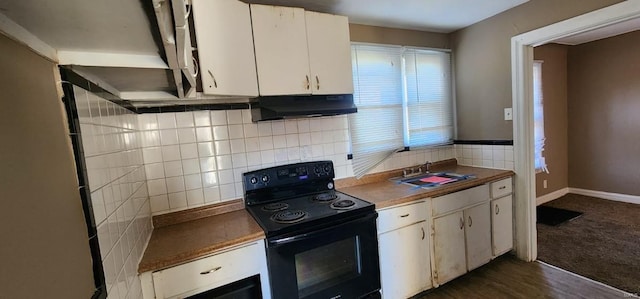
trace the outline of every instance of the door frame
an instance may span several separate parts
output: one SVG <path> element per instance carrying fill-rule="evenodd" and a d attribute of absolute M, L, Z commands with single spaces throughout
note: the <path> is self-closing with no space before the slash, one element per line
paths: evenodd
<path fill-rule="evenodd" d="M 532 73 L 533 69 L 533 47 L 539 46 L 561 38 L 615 24 L 624 21 L 640 17 L 640 0 L 628 0 L 604 8 L 512 37 L 511 42 L 512 88 L 512 103 L 514 111 L 513 134 L 514 138 L 515 178 L 515 190 L 517 195 L 515 201 L 515 232 L 516 238 L 515 247 L 518 258 L 527 261 L 536 260 L 537 254 L 535 168 L 534 163 L 534 134 Z"/>

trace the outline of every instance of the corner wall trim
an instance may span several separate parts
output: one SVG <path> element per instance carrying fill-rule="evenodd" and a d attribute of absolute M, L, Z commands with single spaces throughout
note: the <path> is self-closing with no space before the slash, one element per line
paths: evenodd
<path fill-rule="evenodd" d="M 569 193 L 570 188 L 566 187 L 561 189 L 560 189 L 542 196 L 536 198 L 536 205 L 538 206 L 548 202 L 552 201 L 561 197 Z"/>
<path fill-rule="evenodd" d="M 640 196 L 630 195 L 624 194 L 590 190 L 577 188 L 569 188 L 569 193 L 573 193 L 587 196 L 596 197 L 604 199 L 623 202 L 635 204 L 640 204 Z"/>

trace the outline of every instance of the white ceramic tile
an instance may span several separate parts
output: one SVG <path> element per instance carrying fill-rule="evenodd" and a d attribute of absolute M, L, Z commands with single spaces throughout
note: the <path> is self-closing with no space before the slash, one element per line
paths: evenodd
<path fill-rule="evenodd" d="M 214 144 L 213 142 L 202 142 L 204 143 L 199 143 L 197 144 L 198 150 L 198 156 L 201 157 L 207 157 L 215 155 Z"/>
<path fill-rule="evenodd" d="M 274 135 L 273 138 L 273 144 L 275 149 L 284 148 L 286 148 L 287 144 L 286 135 Z"/>
<path fill-rule="evenodd" d="M 504 160 L 507 162 L 513 162 L 514 160 L 514 153 L 512 149 L 505 149 L 504 156 Z M 507 169 L 509 169 L 508 167 Z"/>
<path fill-rule="evenodd" d="M 278 121 L 273 121 L 271 122 L 272 128 L 272 134 L 275 135 L 283 135 L 286 133 L 284 121 L 280 120 Z"/>
<path fill-rule="evenodd" d="M 210 203 L 219 202 L 220 200 L 220 192 L 219 187 L 215 186 L 217 187 L 205 188 L 203 189 L 204 193 L 204 199 L 206 203 Z"/>
<path fill-rule="evenodd" d="M 200 166 L 199 159 L 195 158 L 196 159 L 192 159 L 182 160 L 182 164 L 183 172 L 185 175 L 190 174 L 200 173 Z"/>
<path fill-rule="evenodd" d="M 195 190 L 191 190 L 187 191 L 187 204 L 191 207 L 200 205 L 204 203 L 204 194 L 202 193 L 202 189 L 193 189 Z"/>
<path fill-rule="evenodd" d="M 212 141 L 213 140 L 210 127 L 199 127 L 197 128 L 196 129 L 196 138 L 198 142 Z"/>
<path fill-rule="evenodd" d="M 257 137 L 253 137 L 255 138 L 248 138 L 244 139 L 245 143 L 245 147 L 247 152 L 252 152 L 261 150 L 260 149 L 260 139 Z"/>
<path fill-rule="evenodd" d="M 227 110 L 227 118 L 228 124 L 241 124 L 243 123 L 242 110 Z"/>
<path fill-rule="evenodd" d="M 183 191 L 185 190 L 184 176 L 174 176 L 176 177 L 172 177 L 166 178 L 167 192 L 171 193 Z"/>
<path fill-rule="evenodd" d="M 235 193 L 237 198 L 243 198 L 244 194 L 244 191 L 242 182 L 236 182 L 235 185 Z"/>
<path fill-rule="evenodd" d="M 162 194 L 166 194 L 166 187 L 165 180 L 163 179 L 157 179 L 153 180 L 149 180 L 147 184 L 148 184 L 148 192 L 149 196 L 153 196 Z"/>
<path fill-rule="evenodd" d="M 335 154 L 335 151 L 333 143 L 325 143 L 327 144 L 323 144 L 323 149 L 324 155 L 331 155 Z"/>
<path fill-rule="evenodd" d="M 311 119 L 310 120 L 310 132 L 319 132 L 325 129 L 325 128 L 322 127 L 322 122 L 321 118 L 313 118 Z M 326 128 L 327 130 L 330 128 Z"/>
<path fill-rule="evenodd" d="M 184 174 L 183 173 L 182 164 L 180 160 L 175 160 L 177 161 L 172 161 L 164 162 L 164 166 L 165 176 L 168 177 L 180 176 Z"/>
<path fill-rule="evenodd" d="M 150 180 L 153 179 L 157 179 L 166 177 L 165 176 L 164 171 L 164 167 L 163 163 L 153 163 L 151 164 L 147 164 L 143 167 L 145 167 L 146 178 Z"/>
<path fill-rule="evenodd" d="M 210 116 L 209 115 L 209 111 L 204 110 L 206 111 L 195 111 L 193 112 L 195 123 L 195 125 L 199 127 L 202 126 L 210 126 L 211 124 Z"/>
<path fill-rule="evenodd" d="M 241 111 L 243 122 L 244 124 L 248 124 L 252 123 L 251 109 L 244 109 L 242 110 Z"/>
<path fill-rule="evenodd" d="M 158 129 L 158 124 L 157 115 L 155 114 L 142 114 L 138 115 L 138 120 L 139 126 L 141 130 L 153 130 Z"/>
<path fill-rule="evenodd" d="M 245 139 L 234 139 L 230 140 L 230 149 L 232 154 L 242 153 L 246 152 L 245 143 Z"/>
<path fill-rule="evenodd" d="M 315 145 L 312 145 L 311 148 L 312 156 L 315 158 L 323 157 L 324 155 L 324 149 L 323 145 L 319 144 Z"/>
<path fill-rule="evenodd" d="M 246 122 L 243 126 L 244 135 L 246 138 L 257 137 L 259 136 L 258 127 L 258 125 L 253 123 L 246 124 Z"/>
<path fill-rule="evenodd" d="M 151 211 L 155 213 L 156 212 L 164 211 L 169 209 L 169 205 L 168 198 L 166 194 L 162 194 L 164 195 L 152 196 L 150 198 Z"/>
<path fill-rule="evenodd" d="M 287 154 L 289 161 L 299 161 L 300 159 L 300 151 L 299 147 L 291 147 L 287 148 Z"/>
<path fill-rule="evenodd" d="M 251 152 L 247 153 L 247 165 L 250 166 L 256 166 L 262 164 L 261 153 L 259 152 Z"/>
<path fill-rule="evenodd" d="M 97 226 L 97 233 L 99 245 L 101 250 L 100 249 L 101 255 L 101 259 L 104 260 L 109 252 L 112 246 L 112 243 L 110 235 L 108 222 L 104 221 L 106 222 L 104 222 Z"/>
<path fill-rule="evenodd" d="M 243 125 L 229 125 L 228 128 L 228 133 L 229 139 L 233 139 L 244 138 L 244 130 Z M 214 136 L 215 134 L 215 128 L 214 130 Z"/>
<path fill-rule="evenodd" d="M 501 169 L 505 169 L 505 161 L 503 160 L 494 160 L 493 163 L 493 167 Z"/>
<path fill-rule="evenodd" d="M 300 147 L 300 159 L 303 161 L 308 161 L 312 159 L 312 151 L 311 146 L 307 145 L 305 145 Z"/>
<path fill-rule="evenodd" d="M 175 129 L 166 129 L 164 130 L 160 130 L 160 136 L 161 144 L 164 145 L 170 145 L 177 144 L 179 143 L 178 138 L 177 130 Z"/>
<path fill-rule="evenodd" d="M 483 153 L 482 154 L 482 149 L 477 148 L 473 148 L 475 149 L 472 149 L 472 158 L 475 160 L 482 159 Z"/>
<path fill-rule="evenodd" d="M 323 144 L 323 133 L 321 132 L 311 132 L 310 134 L 311 144 L 314 145 L 319 144 Z"/>
<path fill-rule="evenodd" d="M 146 131 L 142 132 L 142 145 L 145 147 L 159 146 L 160 144 L 160 135 L 159 131 L 155 130 L 151 130 L 153 131 Z"/>
<path fill-rule="evenodd" d="M 300 133 L 298 136 L 300 146 L 311 145 L 311 134 L 309 133 Z"/>
<path fill-rule="evenodd" d="M 482 158 L 485 160 L 492 160 L 493 158 L 493 150 L 490 148 L 483 148 L 482 151 Z"/>
<path fill-rule="evenodd" d="M 245 167 L 238 167 L 233 169 L 233 178 L 234 182 L 242 182 L 243 174 L 248 171 L 248 169 L 245 165 Z"/>
<path fill-rule="evenodd" d="M 217 174 L 215 171 L 210 171 L 212 172 L 206 172 L 202 173 L 202 184 L 204 188 L 216 186 L 218 185 Z"/>
<path fill-rule="evenodd" d="M 288 153 L 286 148 L 281 148 L 279 149 L 275 149 L 274 153 L 275 157 L 275 162 L 278 163 L 288 162 Z"/>
<path fill-rule="evenodd" d="M 163 161 L 168 162 L 166 161 L 171 161 L 180 160 L 181 158 L 179 145 L 171 145 L 169 146 L 163 146 L 162 149 L 162 153 Z"/>
<path fill-rule="evenodd" d="M 220 192 L 221 200 L 223 201 L 227 200 L 236 199 L 235 188 L 234 184 L 226 184 L 224 185 L 220 185 L 219 190 L 220 188 Z"/>
<path fill-rule="evenodd" d="M 193 128 L 181 128 L 177 130 L 179 143 L 183 144 L 188 143 L 195 143 L 196 141 L 195 129 Z"/>
<path fill-rule="evenodd" d="M 177 127 L 176 124 L 175 114 L 173 113 L 159 113 L 161 114 L 157 114 L 158 121 L 158 125 L 159 129 L 173 129 Z"/>
<path fill-rule="evenodd" d="M 275 155 L 274 150 L 264 150 L 260 152 L 261 156 L 262 163 L 274 163 L 275 161 Z"/>
<path fill-rule="evenodd" d="M 225 140 L 229 139 L 229 135 L 228 126 L 214 126 L 213 129 L 213 139 L 216 140 Z"/>
<path fill-rule="evenodd" d="M 286 136 L 285 134 L 286 142 L 286 146 L 289 147 L 295 147 L 300 145 L 299 142 L 299 135 L 297 134 L 287 134 Z"/>
<path fill-rule="evenodd" d="M 216 158 L 214 157 L 208 157 L 204 158 L 200 158 L 199 163 L 201 172 L 213 171 L 216 170 Z"/>
<path fill-rule="evenodd" d="M 463 148 L 462 151 L 462 156 L 460 157 L 465 158 L 472 159 L 473 157 L 473 150 L 469 148 Z"/>
<path fill-rule="evenodd" d="M 218 171 L 218 178 L 219 184 L 226 184 L 233 183 L 234 181 L 234 174 L 232 169 L 228 169 L 224 170 Z"/>
<path fill-rule="evenodd" d="M 102 190 L 98 190 L 96 191 L 91 193 L 91 199 L 95 221 L 96 225 L 101 223 L 106 219 L 107 215 L 103 196 Z"/>
<path fill-rule="evenodd" d="M 308 119 L 299 119 L 298 121 L 297 119 L 298 133 L 306 133 L 310 131 L 310 123 Z"/>
<path fill-rule="evenodd" d="M 269 150 L 274 148 L 274 144 L 273 137 L 271 136 L 265 136 L 263 137 L 259 137 L 260 149 L 263 150 Z"/>
<path fill-rule="evenodd" d="M 215 141 L 215 151 L 217 155 L 226 155 L 231 154 L 231 148 L 230 141 L 228 140 L 223 140 L 221 141 Z"/>
<path fill-rule="evenodd" d="M 187 206 L 186 194 L 183 190 L 182 192 L 170 193 L 168 195 L 169 207 L 172 209 L 183 208 Z"/>
<path fill-rule="evenodd" d="M 258 125 L 258 132 L 260 137 L 267 136 L 271 136 L 273 135 L 272 126 L 270 122 L 260 122 L 256 125 Z"/>
<path fill-rule="evenodd" d="M 150 147 L 152 148 L 147 148 L 143 149 L 143 153 L 144 161 L 145 164 L 160 162 L 162 162 L 163 157 L 162 156 L 162 149 L 159 147 Z"/>
<path fill-rule="evenodd" d="M 211 125 L 215 126 L 220 125 L 225 125 L 228 123 L 227 120 L 227 115 L 225 110 L 212 110 L 211 112 L 210 110 Z"/>
<path fill-rule="evenodd" d="M 184 179 L 185 183 L 185 187 L 187 190 L 191 190 L 199 188 L 202 188 L 201 173 L 196 173 L 198 174 L 185 175 Z"/>
<path fill-rule="evenodd" d="M 182 159 L 187 159 L 196 158 L 198 157 L 198 153 L 197 144 L 195 143 L 191 143 L 187 144 L 180 144 L 180 154 Z"/>
<path fill-rule="evenodd" d="M 232 160 L 231 155 L 218 155 L 220 156 L 216 156 L 216 162 L 218 171 L 219 170 L 229 169 L 233 168 Z"/>
<path fill-rule="evenodd" d="M 347 143 L 343 142 L 338 142 L 334 143 L 334 153 L 339 154 L 345 154 L 345 157 L 348 152 L 349 146 Z M 415 162 L 411 164 L 417 164 L 421 161 L 413 161 Z M 413 155 L 416 156 L 418 155 Z"/>
<path fill-rule="evenodd" d="M 296 120 L 287 120 L 284 122 L 285 128 L 285 133 L 288 134 L 297 134 L 298 132 L 298 121 Z"/>
<path fill-rule="evenodd" d="M 503 148 L 499 148 L 501 149 L 493 149 L 493 160 L 496 161 L 504 161 L 505 159 L 505 152 Z"/>
<path fill-rule="evenodd" d="M 246 167 L 247 165 L 247 158 L 245 153 L 239 153 L 235 154 L 232 154 L 232 161 L 233 167 Z"/>
<path fill-rule="evenodd" d="M 194 122 L 193 112 L 180 112 L 175 114 L 176 121 L 178 129 L 179 128 L 181 128 L 194 127 L 195 123 Z"/>

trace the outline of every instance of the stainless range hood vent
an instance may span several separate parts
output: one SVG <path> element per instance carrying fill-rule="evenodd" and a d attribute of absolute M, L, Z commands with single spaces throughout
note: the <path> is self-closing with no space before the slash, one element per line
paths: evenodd
<path fill-rule="evenodd" d="M 252 122 L 262 121 L 284 119 L 309 117 L 328 116 L 356 113 L 357 109 L 354 103 L 352 94 L 344 94 L 340 95 L 282 96 L 265 96 L 256 98 L 257 102 L 251 105 Z"/>

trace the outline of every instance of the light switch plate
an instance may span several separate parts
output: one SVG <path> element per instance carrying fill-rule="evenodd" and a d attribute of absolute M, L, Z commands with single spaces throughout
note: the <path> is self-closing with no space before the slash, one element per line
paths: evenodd
<path fill-rule="evenodd" d="M 504 120 L 513 120 L 512 108 L 505 108 L 504 111 Z"/>

